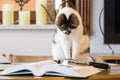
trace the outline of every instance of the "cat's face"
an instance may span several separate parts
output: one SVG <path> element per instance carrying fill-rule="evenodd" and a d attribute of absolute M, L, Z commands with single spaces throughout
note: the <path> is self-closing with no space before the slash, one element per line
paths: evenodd
<path fill-rule="evenodd" d="M 76 15 L 72 13 L 73 14 L 69 14 L 71 15 L 67 18 L 65 14 L 63 13 L 62 13 L 57 17 L 56 24 L 59 30 L 68 35 L 70 34 L 72 30 L 77 28 L 79 24 L 79 21 Z"/>

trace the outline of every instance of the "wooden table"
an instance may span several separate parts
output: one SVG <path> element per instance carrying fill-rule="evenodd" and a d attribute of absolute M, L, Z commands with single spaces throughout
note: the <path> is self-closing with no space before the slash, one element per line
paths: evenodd
<path fill-rule="evenodd" d="M 0 76 L 0 80 L 120 80 L 120 65 L 115 65 L 113 66 L 112 66 L 111 70 L 105 70 L 97 74 L 91 76 L 85 79 L 81 79 L 71 78 L 59 77 L 55 77 L 51 76 L 53 77 L 49 76 L 37 77 L 31 76 L 33 75 L 29 75 L 15 76 Z"/>

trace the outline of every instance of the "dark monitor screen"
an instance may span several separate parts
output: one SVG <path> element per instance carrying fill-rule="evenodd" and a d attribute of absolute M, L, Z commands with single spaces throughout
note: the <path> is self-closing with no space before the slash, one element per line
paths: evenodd
<path fill-rule="evenodd" d="M 119 44 L 120 42 L 120 0 L 104 0 L 104 31 L 105 35 L 104 36 L 104 40 L 105 44 Z"/>
<path fill-rule="evenodd" d="M 115 0 L 115 32 L 116 34 L 120 34 L 120 0 Z"/>

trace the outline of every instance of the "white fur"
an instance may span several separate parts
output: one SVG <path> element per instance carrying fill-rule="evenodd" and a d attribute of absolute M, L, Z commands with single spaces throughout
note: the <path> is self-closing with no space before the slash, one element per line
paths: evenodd
<path fill-rule="evenodd" d="M 88 48 L 89 44 L 89 38 L 87 36 L 83 36 L 83 27 L 81 18 L 78 12 L 77 12 L 73 9 L 68 7 L 64 7 L 64 8 L 60 10 L 60 11 L 56 17 L 56 21 L 57 19 L 57 17 L 62 13 L 66 14 L 67 18 L 71 15 L 70 14 L 74 13 L 78 18 L 79 22 L 79 26 L 75 29 L 73 29 L 71 33 L 69 34 L 71 35 L 67 35 L 65 34 L 57 28 L 57 32 L 54 37 L 54 39 L 56 42 L 56 44 L 52 44 L 52 51 L 53 59 L 56 60 L 70 59 L 73 58 L 71 59 L 76 59 L 76 56 L 81 53 Z M 71 54 L 70 55 L 70 50 L 72 47 L 72 56 L 70 56 Z M 87 42 L 87 46 L 86 44 Z"/>

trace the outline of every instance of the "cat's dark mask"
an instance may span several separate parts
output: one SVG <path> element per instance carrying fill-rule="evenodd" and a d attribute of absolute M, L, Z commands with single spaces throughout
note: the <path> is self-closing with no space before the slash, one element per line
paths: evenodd
<path fill-rule="evenodd" d="M 79 21 L 76 15 L 75 14 L 71 14 L 67 20 L 67 18 L 65 14 L 63 13 L 59 15 L 56 21 L 56 24 L 60 30 L 64 32 L 65 34 L 69 35 L 70 34 L 72 29 L 76 29 L 78 27 L 79 23 Z"/>

